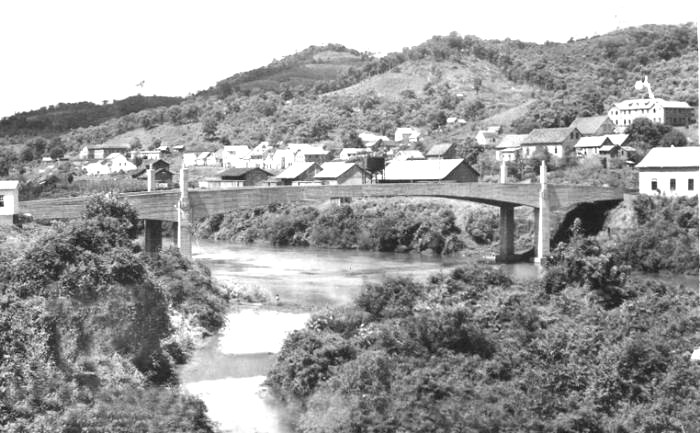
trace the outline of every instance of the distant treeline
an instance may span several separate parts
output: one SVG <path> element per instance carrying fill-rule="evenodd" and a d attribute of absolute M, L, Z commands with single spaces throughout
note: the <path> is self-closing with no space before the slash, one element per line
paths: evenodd
<path fill-rule="evenodd" d="M 101 105 L 89 102 L 69 103 L 60 103 L 54 106 L 44 107 L 40 109 L 16 114 L 0 120 L 0 136 L 27 135 L 46 135 L 62 133 L 76 128 L 97 125 L 111 119 L 120 117 L 149 108 L 164 107 L 179 104 L 184 99 L 177 97 L 135 95 L 125 99 Z"/>

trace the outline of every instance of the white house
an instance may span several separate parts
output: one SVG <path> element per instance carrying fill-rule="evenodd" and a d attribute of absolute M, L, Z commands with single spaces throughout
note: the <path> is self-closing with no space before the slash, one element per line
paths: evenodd
<path fill-rule="evenodd" d="M 423 153 L 418 150 L 413 150 L 408 149 L 404 150 L 400 150 L 393 156 L 392 161 L 418 160 L 422 160 L 426 159 Z"/>
<path fill-rule="evenodd" d="M 18 189 L 19 181 L 15 180 L 0 180 L 0 225 L 11 225 L 13 222 L 13 216 L 16 212 L 16 208 L 18 205 Z"/>
<path fill-rule="evenodd" d="M 533 156 L 538 149 L 546 150 L 549 154 L 558 157 L 562 157 L 565 150 L 577 143 L 582 134 L 575 128 L 541 128 L 532 130 L 528 135 L 521 143 L 521 156 L 525 158 L 529 158 Z"/>
<path fill-rule="evenodd" d="M 222 153 L 222 157 L 223 167 L 229 168 L 230 167 L 242 168 L 246 167 L 246 164 L 244 158 L 250 153 L 250 149 L 244 145 L 229 145 L 223 147 Z"/>
<path fill-rule="evenodd" d="M 601 149 L 605 146 L 612 146 L 614 145 L 608 137 L 604 136 L 582 136 L 574 146 L 578 158 L 586 158 L 600 155 Z"/>
<path fill-rule="evenodd" d="M 362 148 L 343 148 L 339 154 L 338 159 L 345 161 L 349 160 L 349 159 L 364 155 L 371 153 L 370 149 Z"/>
<path fill-rule="evenodd" d="M 198 152 L 184 152 L 183 155 L 183 161 L 182 163 L 184 167 L 191 167 L 196 165 L 196 161 L 199 154 Z"/>
<path fill-rule="evenodd" d="M 269 154 L 264 164 L 266 169 L 279 170 L 283 170 L 291 166 L 295 161 L 295 157 L 294 153 L 291 149 L 287 148 L 285 149 L 276 149 L 273 153 Z"/>
<path fill-rule="evenodd" d="M 639 193 L 651 195 L 658 194 L 669 196 L 693 196 L 698 195 L 697 188 L 700 181 L 700 146 L 688 146 L 684 147 L 653 147 L 640 163 L 635 166 L 639 172 Z"/>
<path fill-rule="evenodd" d="M 479 130 L 476 135 L 475 138 L 478 144 L 482 146 L 491 146 L 495 145 L 498 140 L 499 135 L 497 132 L 488 130 Z"/>
<path fill-rule="evenodd" d="M 499 161 L 514 161 L 521 150 L 521 143 L 527 138 L 528 134 L 505 134 L 496 146 L 496 159 Z"/>
<path fill-rule="evenodd" d="M 419 141 L 421 133 L 418 129 L 410 127 L 398 127 L 395 132 L 395 137 L 394 141 L 398 142 L 411 143 L 415 143 Z"/>
<path fill-rule="evenodd" d="M 137 169 L 136 165 L 131 162 L 123 155 L 119 153 L 112 153 L 103 160 L 88 164 L 84 166 L 84 169 L 88 175 L 103 175 L 124 172 L 124 173 Z"/>

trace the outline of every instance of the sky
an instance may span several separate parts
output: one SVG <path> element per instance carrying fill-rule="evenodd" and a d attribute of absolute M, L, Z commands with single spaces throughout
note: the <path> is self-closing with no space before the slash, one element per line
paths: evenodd
<path fill-rule="evenodd" d="M 417 45 L 435 35 L 446 35 L 453 31 L 489 39 L 516 39 L 541 43 L 547 41 L 559 42 L 602 34 L 621 28 L 645 24 L 676 24 L 699 21 L 698 1 L 666 0 L 662 2 L 619 0 L 556 1 L 548 0 L 414 1 L 353 0 L 340 2 L 329 0 L 199 0 L 195 1 L 125 0 L 1 0 L 0 5 L 0 117 L 59 103 L 121 99 L 139 93 L 146 95 L 184 96 L 205 89 L 236 73 L 259 67 L 312 45 L 339 43 L 354 49 L 382 54 Z"/>

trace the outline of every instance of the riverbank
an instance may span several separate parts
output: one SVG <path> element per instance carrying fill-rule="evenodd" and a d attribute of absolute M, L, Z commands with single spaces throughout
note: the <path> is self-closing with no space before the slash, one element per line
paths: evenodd
<path fill-rule="evenodd" d="M 314 206 L 294 204 L 276 205 L 212 216 L 201 221 L 196 227 L 196 236 L 205 239 L 251 242 L 262 240 L 276 246 L 310 246 L 333 249 L 350 249 L 387 252 L 411 252 L 429 255 L 449 255 L 464 251 L 471 251 L 483 255 L 494 255 L 497 249 L 498 231 L 498 208 L 479 204 L 436 198 L 388 198 L 384 199 L 358 199 L 349 204 L 335 205 L 325 203 Z M 516 213 L 516 248 L 527 249 L 531 244 L 533 226 L 531 210 L 519 209 Z"/>

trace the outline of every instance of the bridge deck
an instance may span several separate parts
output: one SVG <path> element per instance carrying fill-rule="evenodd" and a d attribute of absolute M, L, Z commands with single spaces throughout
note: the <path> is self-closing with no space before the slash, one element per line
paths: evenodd
<path fill-rule="evenodd" d="M 386 197 L 411 196 L 440 197 L 478 202 L 496 206 L 525 206 L 538 208 L 540 184 L 453 183 L 403 183 L 399 184 L 374 184 L 343 186 L 303 186 L 251 187 L 215 190 L 189 190 L 190 206 L 194 220 L 208 215 L 227 212 L 233 209 L 260 206 L 275 203 L 300 202 L 317 202 L 340 197 Z M 178 221 L 176 208 L 180 195 L 178 190 L 121 194 L 137 209 L 140 218 L 170 221 Z M 623 200 L 623 191 L 610 188 L 556 185 L 548 185 L 550 209 L 565 209 L 579 203 Z M 30 214 L 37 219 L 66 219 L 79 217 L 84 208 L 85 197 L 23 201 L 19 203 L 19 213 Z"/>

